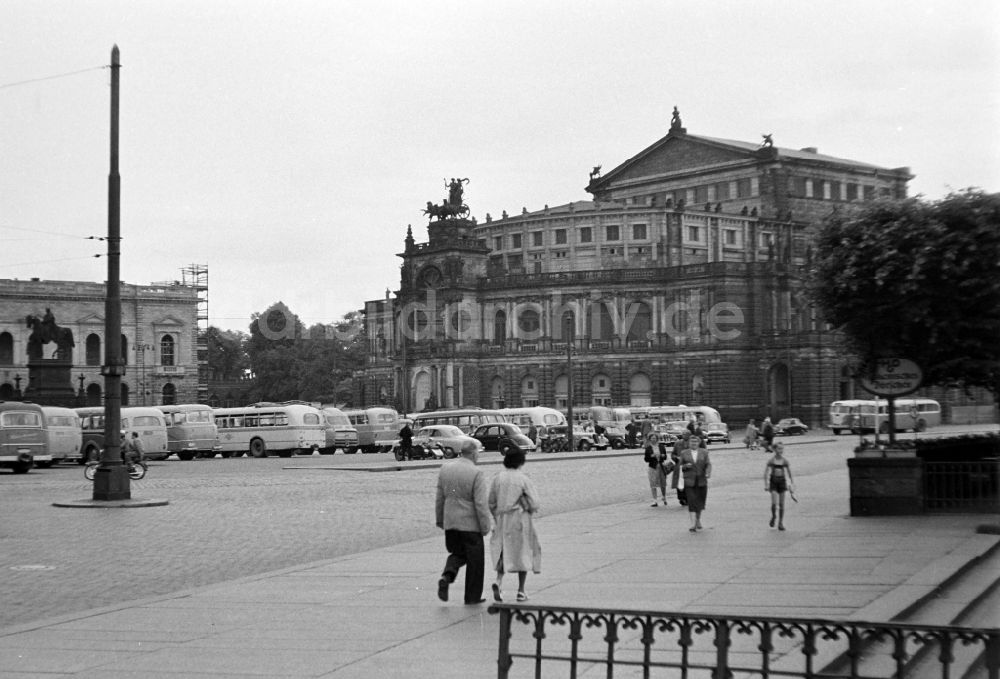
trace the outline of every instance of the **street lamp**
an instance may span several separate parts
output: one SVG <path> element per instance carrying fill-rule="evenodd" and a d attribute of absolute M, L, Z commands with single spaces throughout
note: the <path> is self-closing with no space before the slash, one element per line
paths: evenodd
<path fill-rule="evenodd" d="M 146 397 L 147 393 L 145 379 L 145 362 L 144 358 L 146 350 L 151 351 L 155 348 L 152 344 L 147 344 L 143 343 L 134 345 L 133 350 L 137 355 L 136 359 L 139 366 L 140 375 L 139 380 L 139 389 L 141 393 L 143 406 L 147 405 Z"/>
<path fill-rule="evenodd" d="M 573 403 L 574 399 L 573 390 L 572 349 L 574 335 L 572 321 L 568 318 L 563 321 L 566 327 L 566 347 L 567 377 L 567 421 L 568 427 L 567 431 L 568 447 L 569 451 L 574 451 L 575 447 L 573 427 Z"/>

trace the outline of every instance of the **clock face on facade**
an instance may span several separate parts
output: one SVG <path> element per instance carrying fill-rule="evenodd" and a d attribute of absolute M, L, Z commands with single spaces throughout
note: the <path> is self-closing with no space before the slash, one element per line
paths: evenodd
<path fill-rule="evenodd" d="M 440 285 L 442 276 L 440 270 L 436 267 L 432 266 L 428 266 L 421 272 L 421 281 L 424 286 L 428 288 L 433 288 Z"/>

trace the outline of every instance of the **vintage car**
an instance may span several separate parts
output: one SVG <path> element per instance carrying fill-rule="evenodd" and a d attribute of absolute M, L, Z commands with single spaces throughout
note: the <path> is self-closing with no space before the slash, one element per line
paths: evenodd
<path fill-rule="evenodd" d="M 809 431 L 809 427 L 796 418 L 782 418 L 774 426 L 775 436 L 802 435 Z"/>
<path fill-rule="evenodd" d="M 499 451 L 504 454 L 512 450 L 517 449 L 527 453 L 535 450 L 535 444 L 522 431 L 518 425 L 511 423 L 490 423 L 481 425 L 474 430 L 472 436 L 482 443 L 485 450 Z"/>
<path fill-rule="evenodd" d="M 703 432 L 706 443 L 731 443 L 730 434 L 727 423 L 708 423 L 703 428 Z"/>

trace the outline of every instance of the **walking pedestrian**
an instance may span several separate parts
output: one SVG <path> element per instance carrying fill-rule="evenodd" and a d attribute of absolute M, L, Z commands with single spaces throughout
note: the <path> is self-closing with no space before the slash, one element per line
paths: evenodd
<path fill-rule="evenodd" d="M 682 436 L 676 439 L 671 454 L 671 459 L 674 465 L 671 477 L 671 486 L 676 492 L 678 503 L 682 506 L 687 506 L 687 499 L 684 484 L 684 477 L 681 471 L 681 455 L 688 445 L 688 441 L 690 437 L 690 433 L 685 431 Z"/>
<path fill-rule="evenodd" d="M 477 440 L 471 440 L 462 445 L 458 457 L 445 463 L 439 471 L 435 502 L 436 525 L 445 531 L 445 545 L 449 554 L 441 577 L 438 582 L 438 596 L 443 602 L 448 600 L 450 584 L 454 582 L 461 567 L 466 566 L 464 597 L 465 604 L 470 605 L 484 602 L 482 595 L 485 566 L 484 536 L 490 532 L 489 486 L 484 473 L 476 466 L 481 445 Z"/>
<path fill-rule="evenodd" d="M 750 419 L 747 425 L 744 440 L 745 446 L 750 450 L 755 450 L 757 447 L 758 429 L 754 420 Z"/>
<path fill-rule="evenodd" d="M 712 467 L 707 448 L 703 446 L 701 439 L 692 435 L 688 440 L 688 448 L 681 453 L 681 466 L 688 509 L 691 520 L 690 532 L 695 532 L 703 529 L 700 519 L 706 504 L 708 489 L 708 481 L 711 477 Z"/>
<path fill-rule="evenodd" d="M 771 500 L 771 512 L 769 526 L 773 528 L 777 517 L 779 531 L 785 531 L 783 521 L 785 510 L 785 495 L 787 491 L 794 490 L 792 475 L 789 462 L 783 455 L 783 444 L 779 442 L 773 445 L 774 453 L 768 461 L 765 468 L 764 477 L 765 491 L 770 492 Z"/>
<path fill-rule="evenodd" d="M 667 474 L 673 470 L 673 464 L 667 456 L 665 447 L 659 440 L 658 434 L 652 433 L 647 438 L 645 443 L 644 460 L 647 465 L 647 474 L 652 500 L 652 507 L 658 507 L 657 492 L 659 490 L 663 506 L 667 506 Z M 670 465 L 669 471 L 666 465 Z"/>
<path fill-rule="evenodd" d="M 517 601 L 527 601 L 525 587 L 528 571 L 537 574 L 541 572 L 541 549 L 533 518 L 539 510 L 538 494 L 532 481 L 522 470 L 525 460 L 525 452 L 515 449 L 503 458 L 504 469 L 493 478 L 489 494 L 489 509 L 496 523 L 489 543 L 497 581 L 492 586 L 493 600 L 502 601 L 502 584 L 505 573 L 516 573 L 518 577 Z"/>
<path fill-rule="evenodd" d="M 399 433 L 400 439 L 400 446 L 402 458 L 406 460 L 412 459 L 412 448 L 413 432 L 408 422 L 405 422 Z"/>
<path fill-rule="evenodd" d="M 769 416 L 764 418 L 761 428 L 760 435 L 764 440 L 765 452 L 772 452 L 772 446 L 775 435 L 775 430 L 770 418 Z"/>

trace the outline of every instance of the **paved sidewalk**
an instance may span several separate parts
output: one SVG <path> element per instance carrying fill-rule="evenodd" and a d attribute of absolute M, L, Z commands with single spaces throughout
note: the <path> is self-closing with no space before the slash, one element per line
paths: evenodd
<path fill-rule="evenodd" d="M 470 678 L 496 676 L 498 616 L 488 614 L 487 607 L 461 604 L 462 574 L 452 589 L 452 601 L 444 604 L 436 598 L 436 584 L 445 556 L 442 536 L 176 593 L 0 630 L 0 678 L 62 679 L 293 677 L 365 678 L 380 677 Z M 983 516 L 852 518 L 847 515 L 847 499 L 834 492 L 789 506 L 785 533 L 769 529 L 767 499 L 754 484 L 709 496 L 704 532 L 689 534 L 686 510 L 676 505 L 653 508 L 640 501 L 539 518 L 538 525 L 544 552 L 542 575 L 529 575 L 527 587 L 532 603 L 692 612 L 799 616 L 876 621 L 889 619 L 934 590 L 946 578 L 992 548 L 1000 537 L 975 533 Z M 843 470 L 828 473 L 831 487 L 843 487 Z"/>

